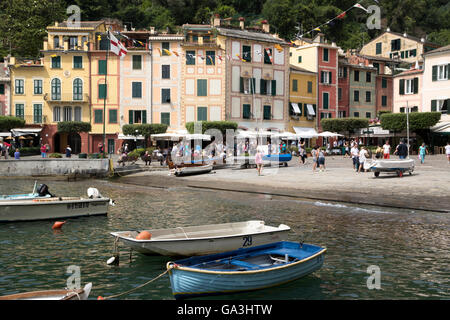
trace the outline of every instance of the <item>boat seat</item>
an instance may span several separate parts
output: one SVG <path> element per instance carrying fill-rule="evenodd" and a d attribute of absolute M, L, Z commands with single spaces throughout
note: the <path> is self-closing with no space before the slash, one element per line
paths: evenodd
<path fill-rule="evenodd" d="M 230 260 L 229 263 L 236 266 L 244 267 L 250 269 L 256 269 L 260 268 L 260 265 L 250 263 L 239 260 Z"/>
<path fill-rule="evenodd" d="M 289 257 L 299 259 L 297 260 L 301 260 L 307 257 L 309 255 L 305 254 L 299 254 L 298 252 L 294 252 L 291 250 L 281 249 L 279 250 L 271 250 L 267 252 L 268 254 L 273 255 L 278 255 L 284 257 L 281 259 L 285 260 L 284 259 L 285 254 L 288 254 Z"/>

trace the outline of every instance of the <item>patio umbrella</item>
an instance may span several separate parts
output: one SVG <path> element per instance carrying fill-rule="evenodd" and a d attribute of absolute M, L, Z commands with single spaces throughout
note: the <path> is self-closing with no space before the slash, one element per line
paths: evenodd
<path fill-rule="evenodd" d="M 202 140 L 209 141 L 211 140 L 211 136 L 210 135 L 200 134 L 188 134 L 186 135 L 185 136 L 186 140 Z"/>
<path fill-rule="evenodd" d="M 319 136 L 326 137 L 333 137 L 344 136 L 340 134 L 327 131 L 324 132 L 320 133 L 319 132 Z"/>

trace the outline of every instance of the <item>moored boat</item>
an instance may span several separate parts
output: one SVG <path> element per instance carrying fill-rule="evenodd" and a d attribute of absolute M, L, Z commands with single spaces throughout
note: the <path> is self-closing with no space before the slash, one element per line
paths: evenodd
<path fill-rule="evenodd" d="M 213 164 L 208 164 L 206 165 L 185 166 L 176 168 L 174 172 L 175 176 L 185 176 L 190 175 L 203 174 L 211 172 L 213 168 Z"/>
<path fill-rule="evenodd" d="M 48 290 L 29 292 L 8 295 L 4 296 L 0 296 L 0 300 L 87 300 L 89 296 L 90 292 L 92 288 L 92 283 L 87 283 L 84 288 L 80 289 L 71 290 L 67 289 L 61 290 Z"/>
<path fill-rule="evenodd" d="M 381 172 L 386 172 L 395 173 L 401 177 L 405 172 L 409 172 L 411 175 L 414 170 L 415 164 L 414 159 L 388 159 L 370 160 L 370 159 L 365 161 L 364 165 L 364 169 L 372 171 L 377 178 Z"/>
<path fill-rule="evenodd" d="M 209 254 L 233 250 L 243 247 L 250 247 L 287 239 L 288 233 L 291 228 L 281 223 L 278 227 L 267 226 L 263 221 L 246 221 L 242 222 L 196 226 L 180 227 L 165 229 L 154 229 L 138 231 L 130 231 L 112 232 L 111 235 L 115 237 L 122 243 L 134 250 L 141 253 L 149 255 L 188 256 L 193 256 Z M 151 239 L 135 239 L 144 231 L 149 232 Z"/>
<path fill-rule="evenodd" d="M 41 184 L 38 189 L 35 181 L 35 184 L 32 193 L 23 194 L 1 195 L 0 196 L 0 202 L 4 201 L 19 200 L 24 200 L 48 198 L 53 196 L 48 190 L 48 186 L 44 184 Z"/>
<path fill-rule="evenodd" d="M 233 251 L 210 255 L 189 258 L 167 263 L 172 292 L 176 299 L 180 299 L 198 296 L 224 294 L 256 290 L 279 285 L 301 278 L 321 268 L 323 262 L 326 249 L 315 245 L 283 241 L 249 248 L 243 248 Z"/>

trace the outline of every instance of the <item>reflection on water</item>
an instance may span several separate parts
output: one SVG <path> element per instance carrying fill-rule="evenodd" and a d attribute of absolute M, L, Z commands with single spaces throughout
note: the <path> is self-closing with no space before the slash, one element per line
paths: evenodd
<path fill-rule="evenodd" d="M 128 250 L 121 245 L 120 267 L 106 266 L 106 261 L 112 255 L 114 239 L 108 234 L 113 231 L 233 222 L 254 219 L 264 220 L 269 225 L 287 224 L 292 228 L 288 240 L 317 244 L 328 249 L 322 269 L 307 277 L 278 287 L 242 294 L 220 296 L 219 299 L 361 299 L 450 298 L 448 266 L 450 241 L 449 223 L 450 218 L 447 214 L 371 207 L 358 207 L 353 205 L 323 201 L 310 201 L 262 195 L 177 188 L 166 189 L 139 187 L 97 180 L 73 182 L 47 181 L 51 192 L 57 195 L 74 196 L 85 194 L 88 187 L 94 186 L 103 194 L 115 200 L 116 206 L 110 208 L 108 217 L 87 217 L 67 220 L 61 231 L 55 233 L 51 228 L 54 221 L 11 223 L 0 224 L 0 295 L 42 289 L 65 288 L 68 276 L 67 267 L 74 265 L 81 267 L 81 283 L 93 282 L 91 298 L 104 297 L 124 292 L 148 281 L 165 271 L 165 264 L 172 258 L 159 256 L 146 256 L 135 253 L 130 257 Z M 173 299 L 167 274 L 147 286 L 118 299 Z M 0 194 L 31 192 L 35 181 L 17 179 L 12 186 L 11 180 L 0 181 Z M 367 269 L 372 264 L 381 268 L 381 290 L 368 290 L 366 284 L 368 276 Z"/>

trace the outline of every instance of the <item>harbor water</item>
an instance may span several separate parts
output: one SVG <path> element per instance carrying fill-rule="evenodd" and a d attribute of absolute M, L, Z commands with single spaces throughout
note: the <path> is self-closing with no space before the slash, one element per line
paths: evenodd
<path fill-rule="evenodd" d="M 113 254 L 114 239 L 109 232 L 233 222 L 249 220 L 264 220 L 267 225 L 277 226 L 282 223 L 291 227 L 289 239 L 319 245 L 327 248 L 323 267 L 318 271 L 302 279 L 276 287 L 253 292 L 206 298 L 211 299 L 289 300 L 294 299 L 450 299 L 450 217 L 447 213 L 425 212 L 377 207 L 363 207 L 350 204 L 253 194 L 211 191 L 186 188 L 150 188 L 101 180 L 70 181 L 45 181 L 51 193 L 60 196 L 73 196 L 86 195 L 87 188 L 96 187 L 102 194 L 115 200 L 116 206 L 110 207 L 108 216 L 69 219 L 59 232 L 52 230 L 53 221 L 0 223 L 0 295 L 38 290 L 59 289 L 66 287 L 74 269 L 79 268 L 82 284 L 93 282 L 91 299 L 116 295 L 141 285 L 163 273 L 167 262 L 174 258 L 161 256 L 145 256 L 135 252 L 131 255 L 126 247 L 120 245 L 120 266 L 108 266 L 106 262 Z M 117 299 L 173 299 L 167 274 L 150 284 Z M 4 180 L 0 181 L 0 194 L 28 193 L 32 191 L 34 180 Z M 380 270 L 379 289 L 371 287 L 374 269 Z"/>

